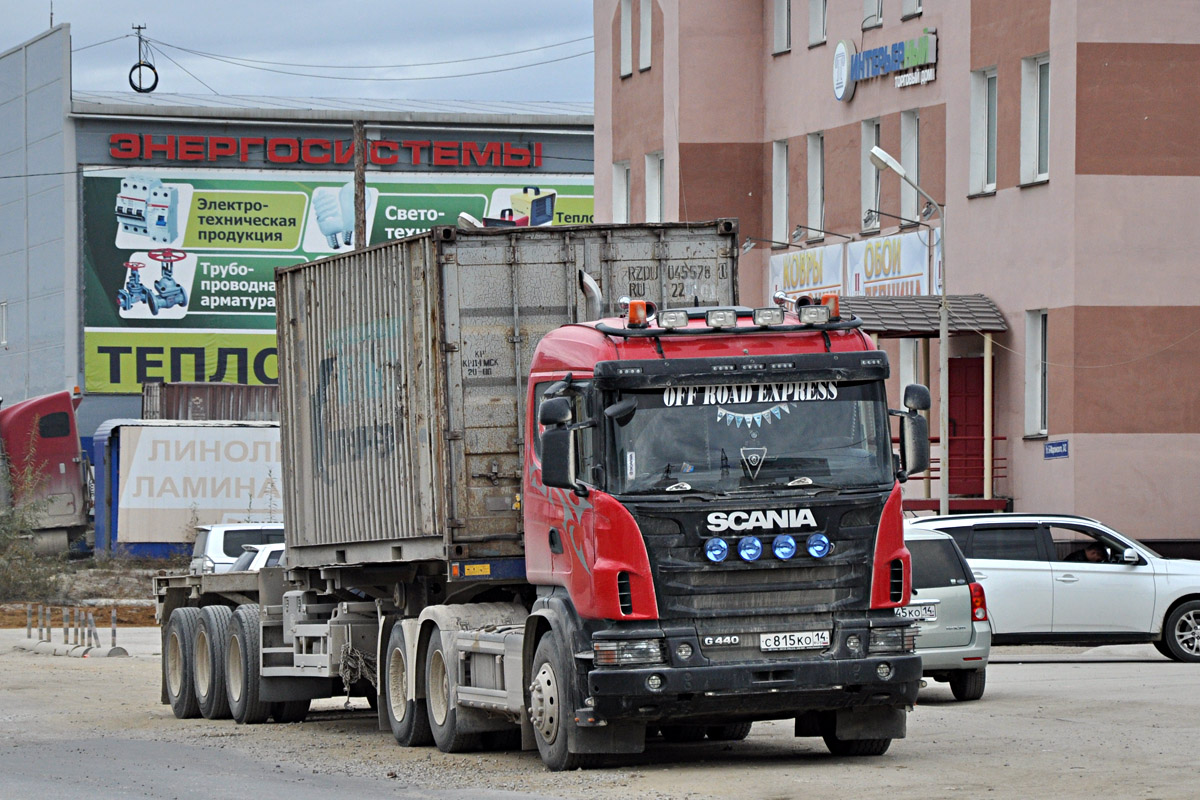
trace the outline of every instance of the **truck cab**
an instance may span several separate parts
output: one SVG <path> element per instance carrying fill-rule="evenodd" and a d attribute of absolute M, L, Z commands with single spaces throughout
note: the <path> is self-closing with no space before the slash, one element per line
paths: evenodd
<path fill-rule="evenodd" d="M 541 589 L 532 615 L 543 613 L 563 632 L 570 706 L 585 726 L 625 727 L 622 742 L 654 723 L 715 727 L 752 720 L 796 717 L 797 735 L 823 735 L 832 748 L 881 752 L 905 731 L 905 708 L 915 701 L 922 666 L 913 651 L 915 629 L 893 611 L 909 602 L 912 572 L 902 533 L 900 483 L 928 462 L 928 443 L 921 416 L 902 412 L 906 465 L 894 462 L 884 386 L 889 362 L 853 320 L 839 319 L 834 297 L 827 304 L 759 310 L 742 307 L 676 309 L 650 316 L 644 305 L 623 301 L 629 317 L 561 327 L 544 337 L 533 358 L 529 384 L 530 427 L 523 508 L 527 578 Z M 928 392 L 911 386 L 909 404 L 927 407 Z"/>

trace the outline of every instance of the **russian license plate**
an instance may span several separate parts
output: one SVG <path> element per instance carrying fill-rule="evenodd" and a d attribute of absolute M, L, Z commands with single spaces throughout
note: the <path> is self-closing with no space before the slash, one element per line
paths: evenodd
<path fill-rule="evenodd" d="M 895 616 L 905 619 L 909 619 L 919 621 L 935 621 L 937 618 L 937 604 L 920 604 L 902 607 L 898 607 L 894 609 Z"/>
<path fill-rule="evenodd" d="M 826 630 L 810 631 L 760 634 L 760 647 L 762 651 L 778 651 L 828 648 L 830 644 L 830 631 Z"/>

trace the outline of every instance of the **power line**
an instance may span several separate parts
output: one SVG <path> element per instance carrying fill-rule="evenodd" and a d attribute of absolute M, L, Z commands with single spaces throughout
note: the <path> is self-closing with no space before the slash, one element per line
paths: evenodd
<path fill-rule="evenodd" d="M 452 79 L 457 78 L 482 76 L 514 71 L 556 63 L 592 54 L 594 49 L 557 58 L 521 65 L 457 74 L 429 76 L 395 77 L 336 76 L 292 71 L 243 63 L 223 57 L 208 55 L 202 57 L 239 67 L 286 75 L 329 80 L 371 82 L 401 82 Z M 186 49 L 160 42 L 156 42 L 163 46 L 189 53 Z"/>
<path fill-rule="evenodd" d="M 99 42 L 77 48 L 72 49 L 72 52 L 80 52 L 86 50 L 105 44 L 123 39 L 132 37 L 135 34 L 126 34 L 119 36 Z"/>
<path fill-rule="evenodd" d="M 256 59 L 212 53 L 153 40 L 157 44 L 199 56 L 249 64 L 263 64 L 278 67 L 297 67 L 315 69 L 350 70 L 383 69 L 396 69 L 444 65 L 496 59 L 564 46 L 592 39 L 590 35 L 556 43 L 496 54 L 449 60 L 387 65 L 338 65 L 298 63 Z"/>
<path fill-rule="evenodd" d="M 154 51 L 174 64 L 187 74 L 210 90 L 215 95 L 220 95 L 217 91 L 169 55 L 157 47 L 151 44 L 150 46 Z"/>

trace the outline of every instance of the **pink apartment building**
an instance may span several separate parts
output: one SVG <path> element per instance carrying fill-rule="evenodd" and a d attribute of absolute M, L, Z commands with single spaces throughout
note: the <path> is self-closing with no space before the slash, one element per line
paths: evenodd
<path fill-rule="evenodd" d="M 778 289 L 793 294 L 837 293 L 880 340 L 893 361 L 893 398 L 902 382 L 926 382 L 935 394 L 930 430 L 938 432 L 938 292 L 944 262 L 951 310 L 948 407 L 950 509 L 1077 513 L 1092 516 L 1172 554 L 1200 555 L 1200 530 L 1193 504 L 1200 477 L 1200 145 L 1200 3 L 1172 0 L 595 0 L 595 221 L 739 219 L 742 239 L 756 245 L 740 258 L 741 303 L 759 307 Z M 883 148 L 943 209 L 928 203 L 890 171 L 879 172 L 867 156 L 873 144 Z M 941 469 L 929 481 L 910 482 L 906 503 L 915 510 L 937 509 Z"/>

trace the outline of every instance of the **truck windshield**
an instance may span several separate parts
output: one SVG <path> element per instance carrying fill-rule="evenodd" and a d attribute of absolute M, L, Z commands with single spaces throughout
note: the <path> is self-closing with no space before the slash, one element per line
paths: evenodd
<path fill-rule="evenodd" d="M 844 488 L 890 484 L 893 478 L 890 434 L 882 382 L 853 382 L 813 381 L 753 385 L 689 386 L 620 393 L 617 399 L 636 398 L 638 410 L 624 427 L 614 425 L 619 492 L 648 493 L 691 490 L 725 492 L 783 486 Z"/>

